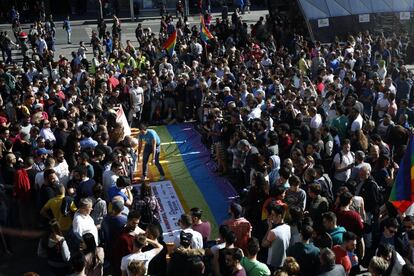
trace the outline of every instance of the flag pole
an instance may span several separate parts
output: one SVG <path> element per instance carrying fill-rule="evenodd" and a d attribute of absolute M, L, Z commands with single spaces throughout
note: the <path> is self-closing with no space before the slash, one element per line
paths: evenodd
<path fill-rule="evenodd" d="M 205 61 L 207 65 L 208 59 L 208 55 L 207 46 L 205 42 L 204 41 L 202 42 L 205 53 L 205 58 L 206 60 Z"/>
<path fill-rule="evenodd" d="M 204 23 L 204 17 L 202 13 L 200 11 L 200 16 L 201 20 L 200 25 L 199 36 L 198 36 L 202 43 L 204 52 L 205 52 L 205 60 L 207 64 L 208 58 L 208 54 L 206 42 L 202 39 L 201 40 L 202 27 Z"/>

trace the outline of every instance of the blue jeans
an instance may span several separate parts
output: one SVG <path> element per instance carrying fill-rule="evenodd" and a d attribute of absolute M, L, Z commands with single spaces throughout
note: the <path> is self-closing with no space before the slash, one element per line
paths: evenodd
<path fill-rule="evenodd" d="M 11 49 L 7 49 L 5 50 L 7 57 L 7 58 L 5 62 L 7 64 L 13 63 L 12 62 L 12 51 Z"/>
<path fill-rule="evenodd" d="M 143 167 L 142 169 L 143 177 L 146 177 L 147 175 L 147 171 L 148 167 L 147 164 L 149 160 L 149 158 L 152 153 L 152 145 L 147 145 L 144 147 L 143 158 Z M 165 176 L 165 174 L 161 165 L 159 161 L 160 150 L 160 146 L 159 144 L 156 148 L 156 152 L 154 157 L 152 158 L 155 159 L 155 164 L 161 176 Z"/>
<path fill-rule="evenodd" d="M 70 43 L 71 43 L 71 29 L 70 31 L 66 30 L 67 34 L 67 42 Z"/>

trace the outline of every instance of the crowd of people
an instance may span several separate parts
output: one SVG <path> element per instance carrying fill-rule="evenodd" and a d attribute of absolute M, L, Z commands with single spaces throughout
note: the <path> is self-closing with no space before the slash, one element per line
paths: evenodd
<path fill-rule="evenodd" d="M 388 37 L 366 31 L 348 36 L 343 43 L 337 41 L 327 44 L 307 41 L 288 18 L 261 18 L 249 27 L 237 10 L 229 17 L 215 18 L 205 13 L 205 24 L 215 38 L 207 44 L 201 41 L 198 26 L 190 27 L 187 18 L 166 15 L 162 17 L 158 34 L 140 24 L 135 28 L 137 41 L 123 40 L 121 22 L 115 15 L 111 29 L 101 19 L 89 43 L 80 40 L 78 50 L 66 57 L 55 51 L 56 28 L 52 16 L 36 21 L 26 33 L 15 18 L 13 25 L 14 39 L 5 31 L 0 36 L 3 59 L 0 70 L 1 244 L 3 253 L 13 254 L 12 229 L 41 229 L 46 233 L 39 238 L 38 255 L 47 259 L 48 266 L 54 275 L 133 275 L 355 275 L 367 268 L 372 275 L 414 275 L 414 215 L 398 212 L 388 199 L 414 123 L 413 96 L 413 75 L 406 66 L 414 61 L 414 47 L 406 32 Z M 146 124 L 170 124 L 192 121 L 217 162 L 217 173 L 228 178 L 240 194 L 240 201 L 231 203 L 228 209 L 229 219 L 220 224 L 218 237 L 211 236 L 211 223 L 202 220 L 202 210 L 196 207 L 180 217 L 178 234 L 172 244 L 164 243 L 158 215 L 159 205 L 144 174 L 151 154 L 163 180 L 165 175 L 159 161 L 160 141 L 156 132 L 147 128 Z M 138 189 L 132 187 L 136 165 L 144 143 L 142 186 Z M 127 134 L 116 113 L 122 107 L 131 126 L 140 128 L 138 138 Z M 169 56 L 162 45 L 173 32 L 178 32 L 174 55 Z M 12 47 L 21 49 L 22 62 L 13 60 Z M 69 17 L 63 26 L 71 43 L 71 26 Z"/>

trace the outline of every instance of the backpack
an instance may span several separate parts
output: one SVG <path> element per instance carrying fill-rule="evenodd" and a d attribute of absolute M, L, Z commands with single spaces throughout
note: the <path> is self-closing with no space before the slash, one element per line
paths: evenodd
<path fill-rule="evenodd" d="M 328 199 L 329 204 L 332 204 L 334 200 L 334 198 L 332 192 L 332 183 L 331 179 L 327 178 L 325 174 L 323 175 L 322 176 L 322 180 L 317 182 L 320 184 L 322 188 L 321 195 Z"/>
<path fill-rule="evenodd" d="M 65 196 L 62 200 L 61 207 L 60 205 L 60 210 L 63 215 L 63 216 L 67 217 L 72 215 L 72 212 L 70 208 L 74 200 L 73 197 L 69 196 Z"/>
<path fill-rule="evenodd" d="M 155 218 L 152 210 L 150 204 L 150 202 L 147 198 L 143 200 L 144 204 L 140 206 L 139 210 L 141 214 L 141 218 L 140 221 L 143 225 L 147 225 L 152 224 L 155 220 Z"/>

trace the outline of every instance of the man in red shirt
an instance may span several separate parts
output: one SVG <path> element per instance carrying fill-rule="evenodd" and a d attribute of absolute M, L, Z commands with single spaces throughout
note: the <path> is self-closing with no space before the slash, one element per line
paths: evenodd
<path fill-rule="evenodd" d="M 204 247 L 206 246 L 206 242 L 209 240 L 211 232 L 211 227 L 210 222 L 206 221 L 202 221 L 201 218 L 203 211 L 199 208 L 195 207 L 190 210 L 190 212 L 192 220 L 192 229 L 198 232 L 202 235 Z"/>
<path fill-rule="evenodd" d="M 135 236 L 142 233 L 145 233 L 145 231 L 138 227 L 139 222 L 142 215 L 137 211 L 130 211 L 127 218 L 127 223 L 121 232 L 119 236 L 113 244 L 113 248 L 111 248 L 111 252 L 112 256 L 111 261 L 110 259 L 112 270 L 112 275 L 117 276 L 122 274 L 120 269 L 121 263 L 122 258 L 127 255 L 133 253 Z"/>
<path fill-rule="evenodd" d="M 291 148 L 293 143 L 293 142 L 289 133 L 290 133 L 290 127 L 287 123 L 283 123 L 281 124 L 280 124 L 277 130 L 279 137 L 279 153 L 281 160 L 282 160 L 289 157 Z"/>
<path fill-rule="evenodd" d="M 114 76 L 114 72 L 110 70 L 109 75 L 107 82 L 108 87 L 110 90 L 111 91 L 115 89 L 118 85 L 119 83 L 118 79 Z"/>
<path fill-rule="evenodd" d="M 241 248 L 245 252 L 247 252 L 247 242 L 251 235 L 252 227 L 249 221 L 242 217 L 242 206 L 238 204 L 233 202 L 229 207 L 229 211 L 231 218 L 223 222 L 223 224 L 228 226 L 230 231 L 233 231 L 236 235 L 236 239 L 235 246 Z"/>
<path fill-rule="evenodd" d="M 335 263 L 338 264 L 342 265 L 347 274 L 349 273 L 353 265 L 357 263 L 357 259 L 351 260 L 350 255 L 354 256 L 353 257 L 353 258 L 357 258 L 353 253 L 353 252 L 356 248 L 357 242 L 357 237 L 354 233 L 350 232 L 345 232 L 343 236 L 343 243 L 340 245 L 335 245 L 332 249 L 335 254 L 336 258 L 336 259 Z"/>
<path fill-rule="evenodd" d="M 350 209 L 351 204 L 353 195 L 349 192 L 341 194 L 339 199 L 340 201 L 340 206 L 335 212 L 337 216 L 337 224 L 344 227 L 347 231 L 351 231 L 361 238 L 363 234 L 363 227 L 364 229 L 363 221 L 359 213 Z"/>

